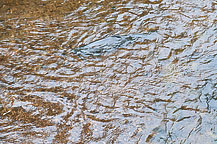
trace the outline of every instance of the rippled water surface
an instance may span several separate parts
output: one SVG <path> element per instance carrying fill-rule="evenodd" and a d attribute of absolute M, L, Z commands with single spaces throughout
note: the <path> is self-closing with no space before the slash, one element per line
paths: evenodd
<path fill-rule="evenodd" d="M 99 144 L 211 144 L 217 143 L 217 5 L 217 0 L 121 0 L 82 0 L 78 1 L 70 0 L 0 0 L 0 143 L 36 143 Z"/>

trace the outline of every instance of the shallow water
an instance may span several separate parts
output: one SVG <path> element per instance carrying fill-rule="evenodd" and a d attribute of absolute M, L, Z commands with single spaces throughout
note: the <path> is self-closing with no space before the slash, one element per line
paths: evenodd
<path fill-rule="evenodd" d="M 211 0 L 199 1 L 190 1 L 152 0 L 148 1 L 134 0 L 115 1 L 93 0 L 70 1 L 66 0 L 46 1 L 34 0 L 30 1 L 2 0 L 0 6 L 0 143 L 67 143 L 71 144 L 78 143 L 98 144 L 103 143 L 132 144 L 136 143 L 143 144 L 213 144 L 217 142 L 217 20 L 217 3 Z M 72 52 L 84 46 L 89 46 L 94 42 L 104 43 L 101 40 L 117 35 L 127 36 L 147 33 L 155 34 L 150 40 L 135 39 L 131 42 L 113 49 L 107 53 L 101 53 L 97 56 L 85 57 Z"/>
<path fill-rule="evenodd" d="M 87 59 L 91 57 L 93 58 L 100 57 L 106 54 L 111 52 L 115 52 L 118 48 L 118 50 L 123 48 L 128 49 L 130 46 L 135 44 L 136 43 L 146 43 L 154 40 L 159 38 L 157 34 L 153 32 L 148 32 L 150 33 L 142 34 L 138 34 L 120 35 L 116 35 L 97 40 L 88 44 L 77 48 L 71 49 L 71 46 L 69 46 L 69 52 L 65 52 L 67 53 L 71 53 L 71 52 L 76 55 L 81 57 L 82 58 Z"/>

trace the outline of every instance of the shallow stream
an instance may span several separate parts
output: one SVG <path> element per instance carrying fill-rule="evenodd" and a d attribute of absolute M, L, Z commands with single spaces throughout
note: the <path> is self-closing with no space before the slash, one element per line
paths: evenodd
<path fill-rule="evenodd" d="M 32 143 L 101 144 L 211 144 L 217 143 L 217 9 L 217 2 L 213 0 L 121 0 L 82 0 L 78 1 L 70 0 L 1 0 L 0 5 L 0 143 Z"/>

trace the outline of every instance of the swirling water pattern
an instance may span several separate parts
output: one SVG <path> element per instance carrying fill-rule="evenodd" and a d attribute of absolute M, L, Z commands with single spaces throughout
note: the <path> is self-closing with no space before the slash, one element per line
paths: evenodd
<path fill-rule="evenodd" d="M 210 0 L 186 0 L 125 0 L 121 1 L 113 0 L 82 0 L 78 1 L 62 0 L 51 1 L 45 0 L 20 1 L 16 0 L 2 0 L 0 4 L 0 129 L 0 143 L 43 143 L 94 144 L 103 143 L 132 144 L 136 143 L 143 144 L 187 144 L 191 143 L 204 144 L 214 144 L 217 140 L 217 37 L 216 1 Z M 124 40 L 130 36 L 135 38 Z"/>

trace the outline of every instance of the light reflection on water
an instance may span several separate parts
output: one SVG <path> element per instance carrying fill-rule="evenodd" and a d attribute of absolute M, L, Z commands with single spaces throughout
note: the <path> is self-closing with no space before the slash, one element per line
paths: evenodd
<path fill-rule="evenodd" d="M 87 1 L 83 0 L 78 2 L 64 1 L 55 1 L 16 2 L 5 1 L 1 4 L 0 27 L 0 105 L 1 114 L 0 129 L 1 133 L 0 140 L 5 143 L 124 143 L 213 143 L 217 141 L 216 119 L 217 71 L 216 60 L 217 50 L 216 3 L 210 0 L 193 2 L 189 1 L 171 1 L 167 0 L 157 1 L 142 1 L 138 0 L 120 1 Z M 151 33 L 153 37 L 147 41 L 148 37 L 136 39 L 125 45 L 120 45 L 115 49 L 101 55 L 84 57 L 72 52 L 90 43 L 102 41 L 102 46 L 106 38 L 116 35 L 126 36 Z"/>

